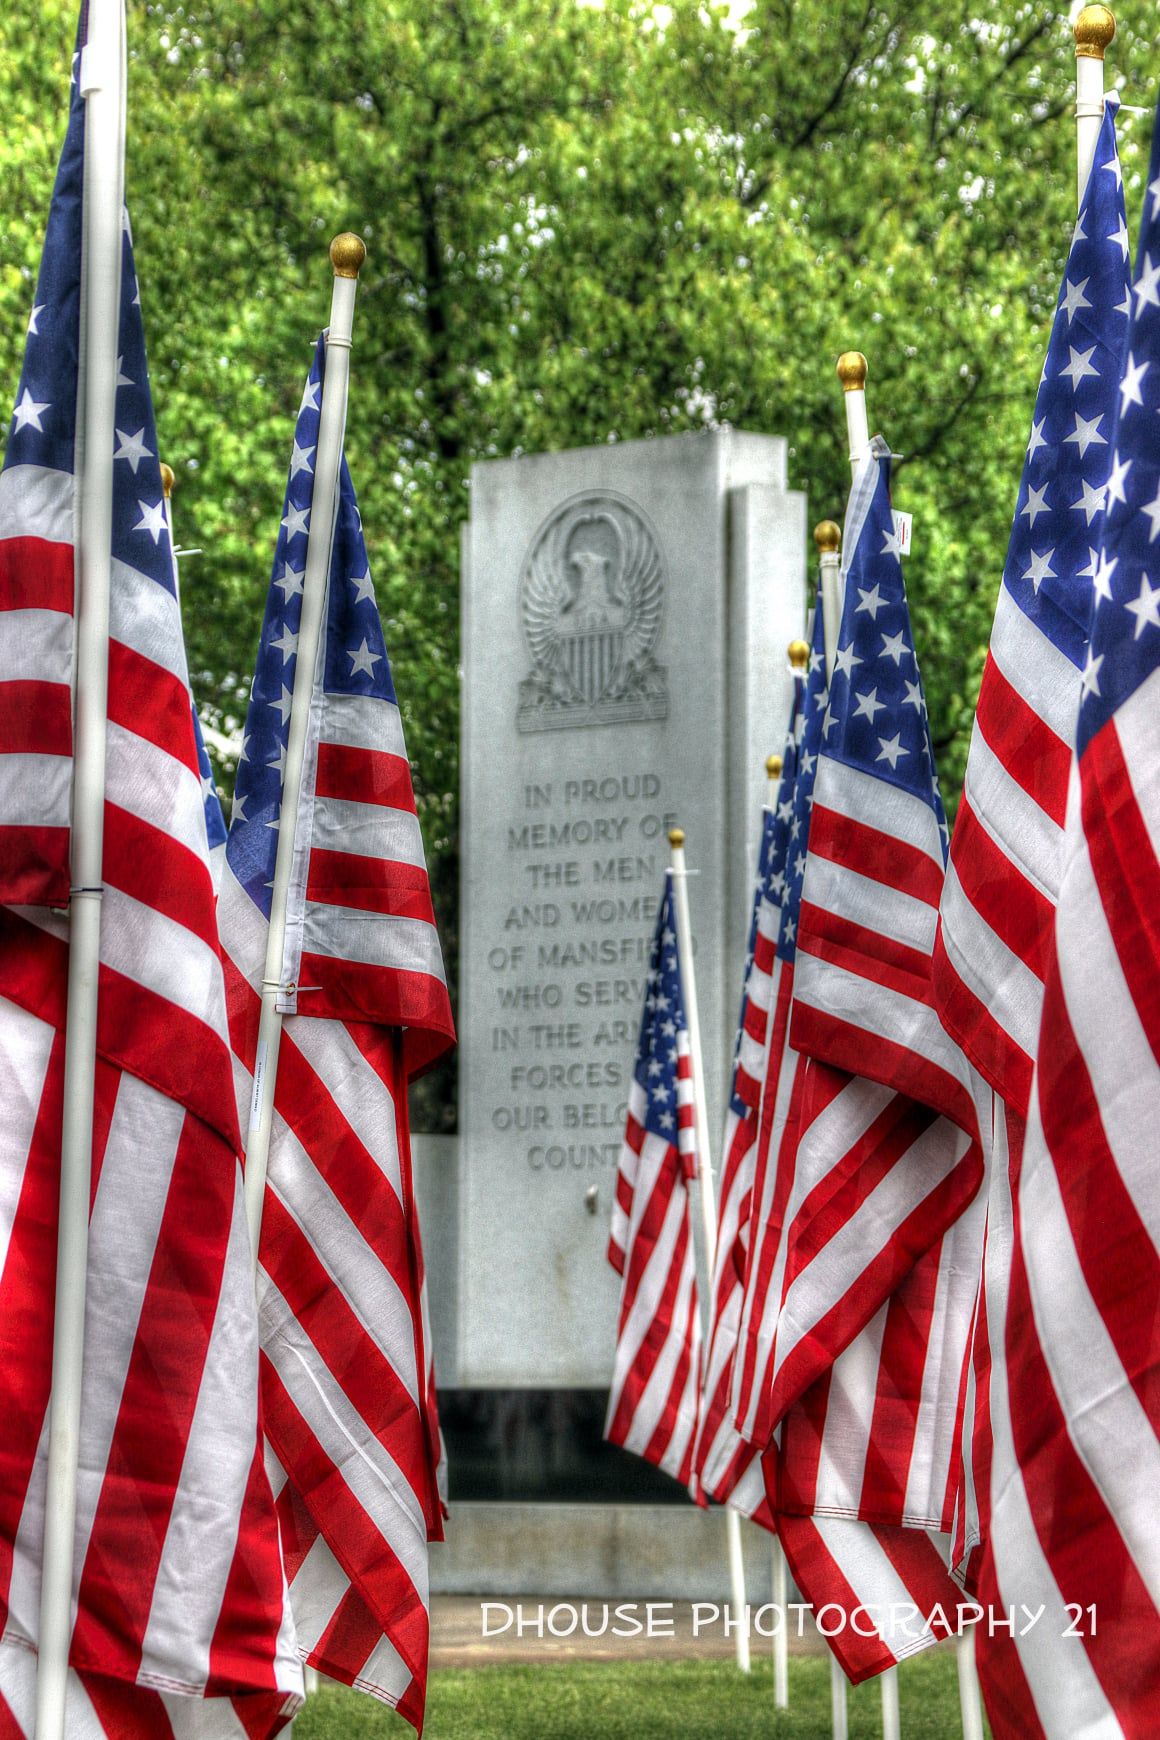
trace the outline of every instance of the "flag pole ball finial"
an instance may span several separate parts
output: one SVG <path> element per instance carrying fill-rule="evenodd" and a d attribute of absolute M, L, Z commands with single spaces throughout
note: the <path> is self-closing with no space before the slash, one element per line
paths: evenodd
<path fill-rule="evenodd" d="M 1114 38 L 1116 27 L 1114 15 L 1108 7 L 1102 4 L 1090 4 L 1084 6 L 1075 21 L 1074 32 L 1077 56 L 1103 60 L 1106 49 Z"/>
<path fill-rule="evenodd" d="M 668 840 L 670 845 L 674 850 L 683 847 L 685 840 L 685 835 L 684 830 L 679 827 L 673 827 L 668 834 Z"/>
<path fill-rule="evenodd" d="M 790 642 L 788 649 L 788 657 L 791 667 L 795 670 L 804 670 L 808 664 L 810 656 L 810 646 L 804 639 L 796 639 Z"/>
<path fill-rule="evenodd" d="M 771 780 L 780 776 L 783 768 L 783 758 L 776 754 L 771 754 L 766 758 L 765 769 L 767 776 Z"/>
<path fill-rule="evenodd" d="M 841 541 L 841 530 L 837 523 L 831 520 L 824 520 L 815 527 L 814 534 L 815 543 L 820 554 L 835 553 L 839 550 Z"/>
<path fill-rule="evenodd" d="M 357 279 L 367 254 L 366 246 L 360 236 L 350 232 L 344 232 L 334 238 L 330 245 L 329 256 L 336 277 Z"/>
<path fill-rule="evenodd" d="M 175 472 L 166 462 L 160 462 L 160 472 L 164 499 L 168 500 L 171 498 L 176 481 Z"/>
<path fill-rule="evenodd" d="M 847 351 L 839 357 L 836 366 L 836 371 L 844 392 L 859 391 L 864 390 L 867 376 L 867 363 L 864 355 L 856 351 Z"/>

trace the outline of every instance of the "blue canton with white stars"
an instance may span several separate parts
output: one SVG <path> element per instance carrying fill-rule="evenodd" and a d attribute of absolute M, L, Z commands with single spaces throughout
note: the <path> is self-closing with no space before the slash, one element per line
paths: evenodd
<path fill-rule="evenodd" d="M 948 832 L 936 772 L 924 694 L 917 662 L 890 497 L 890 455 L 879 437 L 871 443 L 872 495 L 846 574 L 841 621 L 831 683 L 830 703 L 823 724 L 823 747 L 826 757 L 898 787 L 931 807 L 941 832 L 944 860 L 947 852 Z"/>
<path fill-rule="evenodd" d="M 52 199 L 34 301 L 28 323 L 21 377 L 4 457 L 4 469 L 24 464 L 71 473 L 75 470 L 81 307 L 85 103 L 79 91 L 79 47 L 73 61 L 68 122 Z M 178 595 L 171 534 L 162 484 L 139 291 L 128 214 L 122 224 L 122 254 L 113 473 L 112 557 Z M 192 714 L 210 848 L 225 840 L 224 823 L 196 711 Z"/>
<path fill-rule="evenodd" d="M 643 1126 L 648 1132 L 676 1145 L 678 1140 L 678 1034 L 686 1028 L 679 960 L 672 871 L 666 871 L 664 892 L 651 949 L 646 979 L 646 993 L 634 1070 L 635 1080 L 647 1098 Z"/>
<path fill-rule="evenodd" d="M 265 916 L 269 917 L 313 494 L 326 345 L 325 334 L 319 339 L 297 419 L 272 577 L 261 633 L 226 850 L 231 870 Z M 394 704 L 396 699 L 353 483 L 343 458 L 329 577 L 322 660 L 322 687 L 327 694 L 376 698 Z"/>
<path fill-rule="evenodd" d="M 748 999 L 747 994 L 749 978 L 755 955 L 759 919 L 763 901 L 778 909 L 785 886 L 785 866 L 792 813 L 792 791 L 796 774 L 797 742 L 804 684 L 801 673 L 793 671 L 793 697 L 775 806 L 763 809 L 762 827 L 736 1037 L 732 1062 L 734 1073 L 741 1048 Z M 731 1107 L 738 1116 L 747 1116 L 750 1109 L 736 1092 L 731 1092 Z"/>
<path fill-rule="evenodd" d="M 1111 468 L 1113 426 L 1128 318 L 1129 244 L 1115 126 L 1116 98 L 1108 100 L 1067 263 L 1037 398 L 1004 573 L 1004 585 L 1018 606 L 1071 662 L 1080 668 L 1085 661 L 1105 491 L 1119 492 L 1123 480 Z"/>
<path fill-rule="evenodd" d="M 1126 359 L 1120 381 L 1106 512 L 1094 583 L 1095 593 L 1090 649 L 1083 673 L 1078 734 L 1079 752 L 1160 664 L 1160 119 L 1153 134 L 1152 153 L 1137 260 Z"/>
<path fill-rule="evenodd" d="M 814 614 L 811 651 L 803 704 L 803 722 L 788 827 L 788 834 L 777 955 L 784 963 L 792 963 L 796 956 L 796 945 L 817 765 L 828 702 L 825 672 L 823 614 L 820 596 Z"/>

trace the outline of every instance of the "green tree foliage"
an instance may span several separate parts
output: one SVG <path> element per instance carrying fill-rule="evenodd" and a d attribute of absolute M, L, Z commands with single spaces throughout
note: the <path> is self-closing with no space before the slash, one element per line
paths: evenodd
<path fill-rule="evenodd" d="M 1074 214 L 1073 51 L 1065 6 L 1014 0 L 764 0 L 729 6 L 566 0 L 130 0 L 129 184 L 161 437 L 180 481 L 174 509 L 181 542 L 203 549 L 182 571 L 191 665 L 206 718 L 228 735 L 240 722 L 277 525 L 293 414 L 328 297 L 327 239 L 356 227 L 370 244 L 357 317 L 348 443 L 408 733 L 445 935 L 453 956 L 457 873 L 458 543 L 472 461 L 489 456 L 695 430 L 720 421 L 788 437 L 791 482 L 808 490 L 812 517 L 840 517 L 849 476 L 834 358 L 845 347 L 868 354 L 870 419 L 900 452 L 895 501 L 916 515 L 908 579 L 945 791 L 957 795 L 1038 373 Z M 16 0 L 0 14 L 4 210 L 0 338 L 5 376 L 13 386 L 63 117 L 75 8 L 61 0 Z M 1109 54 L 1109 73 L 1131 102 L 1151 104 L 1160 57 L 1153 9 L 1136 7 Z M 1130 228 L 1137 224 L 1150 121 L 1123 117 Z"/>

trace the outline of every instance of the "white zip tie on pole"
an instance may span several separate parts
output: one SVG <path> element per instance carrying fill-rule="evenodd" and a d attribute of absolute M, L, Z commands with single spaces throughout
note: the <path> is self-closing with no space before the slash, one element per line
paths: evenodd
<path fill-rule="evenodd" d="M 668 836 L 671 852 L 671 865 L 677 921 L 677 944 L 692 1071 L 695 1136 L 707 1273 L 712 1276 L 717 1244 L 717 1216 L 714 1192 L 692 943 L 683 829 L 673 827 Z M 744 1673 L 751 1671 L 740 1519 L 733 1507 L 726 1505 L 724 1510 L 738 1668 Z M 710 1301 L 706 1295 L 704 1310 L 706 1327 L 705 1342 L 708 1346 Z"/>
<path fill-rule="evenodd" d="M 35 1740 L 64 1740 L 69 1652 L 73 1621 L 73 1563 L 81 1414 L 97 1030 L 106 768 L 109 607 L 112 557 L 113 457 L 121 283 L 124 158 L 125 36 L 123 0 L 91 0 L 79 76 L 86 107 L 83 170 L 82 298 L 78 394 L 78 502 L 75 732 L 70 857 L 69 953 L 56 1278 L 39 1624 Z"/>
<path fill-rule="evenodd" d="M 311 700 L 323 631 L 346 417 L 352 327 L 358 275 L 367 253 L 363 241 L 353 234 L 342 234 L 330 244 L 330 259 L 335 275 L 322 391 L 312 510 L 303 584 L 301 613 L 266 952 L 246 1153 L 244 1196 L 255 1270 L 257 1265 L 282 1022 L 278 1004 L 282 986 L 287 907 Z"/>
<path fill-rule="evenodd" d="M 1076 65 L 1077 199 L 1081 205 L 1090 174 L 1104 113 L 1104 52 L 1115 36 L 1115 19 L 1108 7 L 1101 4 L 1086 5 L 1076 19 L 1074 29 Z"/>

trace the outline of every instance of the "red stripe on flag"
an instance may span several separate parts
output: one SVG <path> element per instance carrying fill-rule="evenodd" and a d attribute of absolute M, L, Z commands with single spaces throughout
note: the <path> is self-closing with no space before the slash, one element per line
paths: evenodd
<path fill-rule="evenodd" d="M 404 918 L 418 919 L 434 925 L 435 921 L 426 869 L 396 861 L 316 848 L 311 849 L 306 896 L 309 901 Z"/>
<path fill-rule="evenodd" d="M 977 819 L 966 796 L 961 801 L 955 828 L 954 867 L 964 894 L 989 929 L 1042 981 L 1046 975 L 1054 926 L 1054 904 L 1020 871 Z"/>
<path fill-rule="evenodd" d="M 0 537 L 0 612 L 36 609 L 72 614 L 74 598 L 75 551 L 71 544 L 30 536 Z"/>
<path fill-rule="evenodd" d="M 17 679 L 0 682 L 0 754 L 30 754 L 67 757 L 72 755 L 72 693 L 69 683 Z"/>
<path fill-rule="evenodd" d="M 317 797 L 361 802 L 415 813 L 415 807 L 410 766 L 408 758 L 380 751 L 322 741 L 318 746 L 316 784 Z"/>
<path fill-rule="evenodd" d="M 943 867 L 927 854 L 893 834 L 889 834 L 818 804 L 811 814 L 809 837 L 810 854 L 833 862 L 871 880 L 922 901 L 936 909 L 939 904 L 944 877 Z"/>
<path fill-rule="evenodd" d="M 1072 749 L 1050 729 L 1004 676 L 993 656 L 988 656 L 981 685 L 976 720 L 981 735 L 1007 773 L 1059 827 L 1064 826 Z"/>
<path fill-rule="evenodd" d="M 139 1670 L 158 1568 L 185 1456 L 217 1310 L 237 1180 L 236 1158 L 212 1131 L 186 1115 L 174 1154 L 168 1189 L 81 1576 L 73 1650 L 77 1662 L 132 1681 Z M 272 1682 L 253 1678 L 253 1664 L 239 1663 L 239 1683 L 265 1685 Z M 158 1396 L 165 1399 L 165 1431 L 158 1430 Z M 141 1555 L 147 1541 L 153 1553 L 148 1561 Z M 127 1578 L 124 1566 L 132 1563 L 135 1574 Z"/>
<path fill-rule="evenodd" d="M 0 824 L 0 903 L 61 908 L 68 905 L 70 894 L 70 831 L 68 827 L 38 827 Z"/>
<path fill-rule="evenodd" d="M 200 777 L 189 690 L 171 671 L 115 639 L 109 642 L 109 689 L 108 714 L 110 722 L 157 746 Z"/>
<path fill-rule="evenodd" d="M 282 1565 L 276 1532 L 267 1525 L 271 1507 L 270 1490 L 264 1463 L 264 1441 L 260 1426 L 250 1469 L 237 1540 L 211 1646 L 207 1695 L 212 1695 L 228 1686 L 253 1685 L 260 1689 L 277 1687 L 274 1654 L 282 1611 Z M 238 1710 L 252 1701 L 259 1710 L 267 1708 L 265 1699 L 239 1699 Z M 266 1641 L 270 1652 L 264 1656 L 255 1654 L 255 1641 Z"/>

